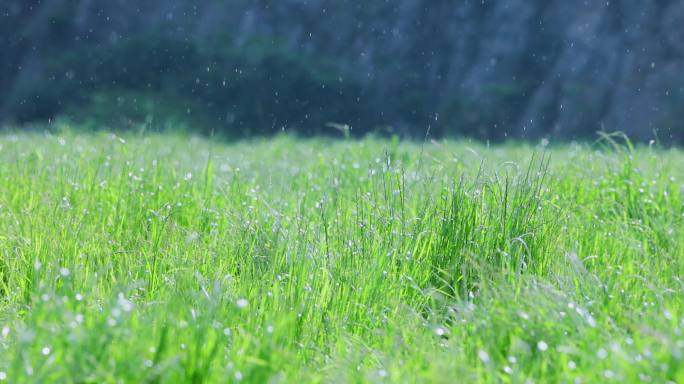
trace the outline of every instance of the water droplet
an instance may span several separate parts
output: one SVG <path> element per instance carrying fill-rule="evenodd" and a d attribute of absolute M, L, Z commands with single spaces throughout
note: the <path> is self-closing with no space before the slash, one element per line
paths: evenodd
<path fill-rule="evenodd" d="M 607 357 L 608 353 L 605 349 L 602 348 L 597 351 L 597 357 L 600 359 L 605 359 Z"/>
<path fill-rule="evenodd" d="M 129 300 L 124 297 L 123 293 L 118 293 L 117 303 L 121 309 L 125 312 L 130 312 L 133 308 L 133 303 Z"/>
<path fill-rule="evenodd" d="M 539 341 L 537 345 L 538 349 L 543 352 L 547 350 L 548 349 L 548 345 L 545 341 L 541 340 L 543 341 Z"/>

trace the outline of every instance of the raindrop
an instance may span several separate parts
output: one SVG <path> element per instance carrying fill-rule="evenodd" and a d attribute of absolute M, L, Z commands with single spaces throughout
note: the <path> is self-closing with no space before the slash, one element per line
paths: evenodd
<path fill-rule="evenodd" d="M 124 297 L 123 293 L 119 293 L 117 300 L 117 303 L 121 308 L 124 312 L 130 312 L 133 308 L 133 303 L 129 300 Z"/>
<path fill-rule="evenodd" d="M 539 341 L 537 345 L 538 349 L 543 352 L 547 350 L 548 349 L 548 345 L 545 341 L 541 340 L 543 341 Z"/>
<path fill-rule="evenodd" d="M 600 359 L 604 359 L 606 358 L 608 354 L 606 350 L 602 348 L 600 349 L 599 349 L 597 353 L 597 357 Z"/>
<path fill-rule="evenodd" d="M 243 298 L 244 299 L 241 299 L 237 300 L 236 304 L 239 309 L 242 309 L 248 306 L 249 303 L 248 300 Z"/>

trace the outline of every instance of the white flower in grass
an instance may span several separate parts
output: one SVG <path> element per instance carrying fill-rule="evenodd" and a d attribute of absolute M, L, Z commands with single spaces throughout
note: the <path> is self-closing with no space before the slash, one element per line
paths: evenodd
<path fill-rule="evenodd" d="M 249 304 L 248 300 L 243 298 L 239 299 L 238 299 L 236 303 L 237 307 L 240 309 L 246 308 Z"/>
<path fill-rule="evenodd" d="M 478 353 L 478 357 L 482 362 L 486 364 L 489 363 L 490 359 L 490 357 L 486 351 L 482 350 L 481 349 Z"/>

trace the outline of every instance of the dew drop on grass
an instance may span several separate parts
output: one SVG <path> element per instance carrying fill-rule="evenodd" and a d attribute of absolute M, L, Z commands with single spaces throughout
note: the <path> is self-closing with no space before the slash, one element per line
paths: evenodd
<path fill-rule="evenodd" d="M 248 306 L 249 303 L 248 300 L 243 298 L 244 299 L 241 299 L 237 300 L 236 304 L 239 309 L 242 309 Z"/>
<path fill-rule="evenodd" d="M 199 233 L 195 232 L 191 232 L 187 237 L 186 240 L 188 243 L 193 242 L 199 238 Z"/>
<path fill-rule="evenodd" d="M 605 359 L 607 357 L 608 353 L 605 349 L 602 348 L 597 351 L 597 357 L 600 359 Z"/>
<path fill-rule="evenodd" d="M 543 341 L 539 341 L 537 345 L 538 349 L 543 352 L 547 350 L 548 350 L 548 345 L 545 341 L 541 340 Z"/>
<path fill-rule="evenodd" d="M 119 293 L 117 300 L 117 303 L 121 309 L 125 312 L 130 312 L 133 308 L 133 303 L 129 300 L 124 297 L 123 293 Z"/>
<path fill-rule="evenodd" d="M 588 323 L 590 327 L 595 328 L 597 324 L 596 323 L 595 319 L 591 315 L 587 313 L 585 317 L 587 322 Z"/>

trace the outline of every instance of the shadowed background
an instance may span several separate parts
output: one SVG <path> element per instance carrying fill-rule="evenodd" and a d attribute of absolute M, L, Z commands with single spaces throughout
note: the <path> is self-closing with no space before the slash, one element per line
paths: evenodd
<path fill-rule="evenodd" d="M 95 129 L 159 129 L 179 127 L 237 137 L 286 131 L 305 135 L 336 133 L 329 123 L 352 126 L 352 134 L 361 135 L 370 132 L 423 138 L 429 130 L 431 136 L 465 136 L 491 140 L 549 137 L 569 139 L 594 138 L 596 130 L 622 131 L 640 142 L 655 139 L 670 145 L 684 141 L 684 2 L 623 0 L 576 2 L 555 0 L 446 1 L 442 0 L 347 1 L 335 0 L 281 0 L 183 1 L 3 0 L 0 4 L 0 124 L 47 123 L 61 118 Z"/>

